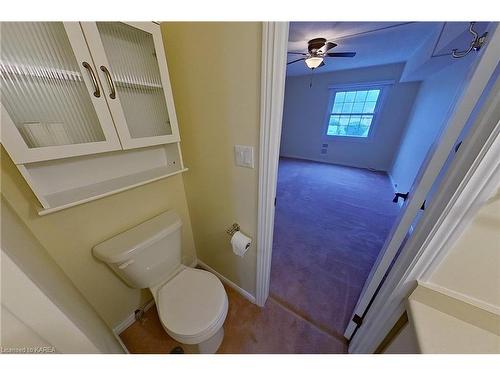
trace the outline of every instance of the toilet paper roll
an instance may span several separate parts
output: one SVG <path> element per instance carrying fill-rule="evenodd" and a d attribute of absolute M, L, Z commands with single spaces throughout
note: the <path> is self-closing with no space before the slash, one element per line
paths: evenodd
<path fill-rule="evenodd" d="M 233 251 L 237 256 L 243 257 L 246 252 L 250 246 L 251 244 L 252 239 L 245 235 L 239 231 L 238 232 L 237 230 L 231 238 L 231 243 Z"/>

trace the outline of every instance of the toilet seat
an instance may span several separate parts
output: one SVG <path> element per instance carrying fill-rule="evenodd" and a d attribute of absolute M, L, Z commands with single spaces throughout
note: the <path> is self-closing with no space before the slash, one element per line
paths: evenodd
<path fill-rule="evenodd" d="M 171 337 L 182 343 L 189 344 L 197 344 L 209 338 L 222 327 L 228 311 L 228 300 L 224 287 L 218 278 L 210 272 L 186 267 L 157 290 L 156 300 L 159 316 L 162 324 Z"/>

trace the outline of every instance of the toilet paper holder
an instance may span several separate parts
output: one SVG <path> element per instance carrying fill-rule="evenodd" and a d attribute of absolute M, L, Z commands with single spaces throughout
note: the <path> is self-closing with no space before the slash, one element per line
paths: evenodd
<path fill-rule="evenodd" d="M 230 236 L 232 237 L 237 231 L 240 231 L 240 227 L 238 223 L 233 223 L 231 227 L 226 230 L 226 233 Z"/>

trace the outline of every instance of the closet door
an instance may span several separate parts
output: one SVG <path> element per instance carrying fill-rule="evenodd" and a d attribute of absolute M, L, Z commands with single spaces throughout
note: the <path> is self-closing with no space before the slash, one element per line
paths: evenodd
<path fill-rule="evenodd" d="M 115 150 L 121 148 L 112 119 L 97 78 L 95 69 L 79 23 L 45 22 L 6 22 L 1 24 L 0 72 L 1 102 L 2 142 L 15 163 L 19 164 Z"/>
<path fill-rule="evenodd" d="M 87 23 L 83 22 L 82 27 L 98 70 L 99 77 L 104 87 L 104 92 L 113 116 L 123 147 L 128 148 L 142 147 L 179 141 L 179 136 L 167 66 L 159 25 L 151 22 L 128 23 L 116 22 L 98 22 Z"/>

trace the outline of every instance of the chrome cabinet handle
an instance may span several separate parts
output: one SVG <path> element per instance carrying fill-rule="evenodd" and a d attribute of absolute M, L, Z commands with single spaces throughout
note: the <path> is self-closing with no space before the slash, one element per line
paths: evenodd
<path fill-rule="evenodd" d="M 109 86 L 111 91 L 109 95 L 109 96 L 111 99 L 115 99 L 116 97 L 116 93 L 113 81 L 109 71 L 105 66 L 100 66 L 100 70 L 104 72 L 105 75 Z"/>
<path fill-rule="evenodd" d="M 93 95 L 96 97 L 100 97 L 100 91 L 97 79 L 89 63 L 84 61 L 82 64 L 88 71 L 93 83 L 94 87 L 94 91 Z"/>

